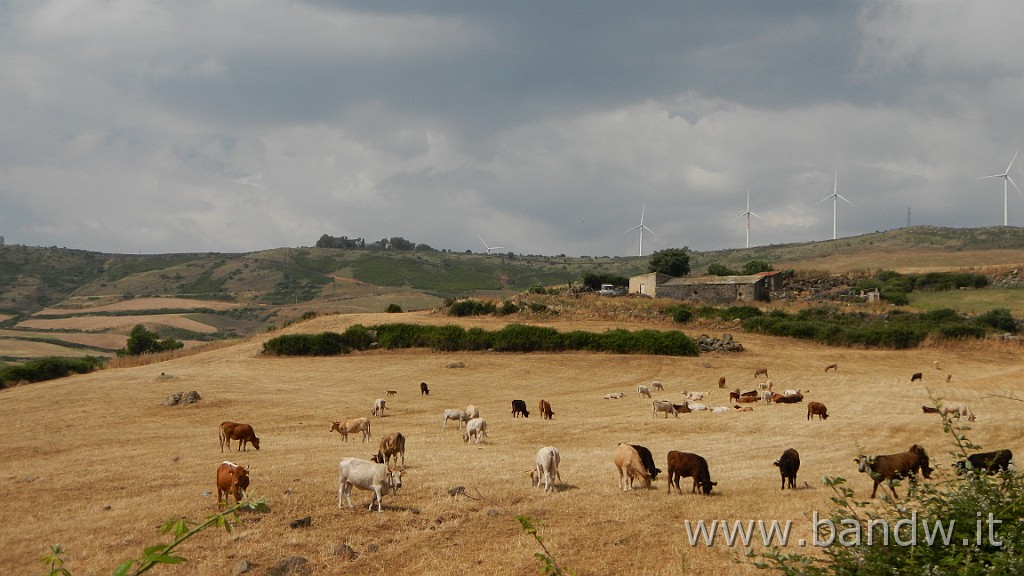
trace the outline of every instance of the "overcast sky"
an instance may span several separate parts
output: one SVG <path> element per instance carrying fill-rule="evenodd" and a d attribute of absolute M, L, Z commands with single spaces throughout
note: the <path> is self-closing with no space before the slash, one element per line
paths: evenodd
<path fill-rule="evenodd" d="M 377 240 L 395 235 L 439 249 L 485 251 L 484 243 L 520 254 L 627 256 L 638 253 L 640 218 L 654 232 L 643 235 L 643 253 L 684 246 L 701 251 L 745 246 L 746 193 L 750 192 L 751 246 L 832 239 L 833 186 L 854 205 L 838 201 L 838 237 L 898 228 L 910 223 L 957 227 L 1003 225 L 1003 179 L 977 179 L 1002 172 L 1024 140 L 1024 2 L 937 2 L 566 2 L 549 0 L 504 2 L 205 0 L 11 0 L 0 3 L 0 234 L 9 243 L 122 253 L 245 252 L 285 246 L 312 246 L 322 234 Z M 1024 199 L 1010 186 L 1009 225 L 1024 226 Z M 1009 174 L 1024 187 L 1023 157 Z"/>

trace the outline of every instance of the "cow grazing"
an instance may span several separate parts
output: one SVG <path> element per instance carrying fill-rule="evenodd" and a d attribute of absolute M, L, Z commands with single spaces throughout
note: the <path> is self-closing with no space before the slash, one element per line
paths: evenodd
<path fill-rule="evenodd" d="M 940 408 L 941 414 L 954 415 L 958 418 L 965 417 L 972 422 L 976 420 L 975 416 L 971 411 L 967 404 L 960 402 L 944 402 Z"/>
<path fill-rule="evenodd" d="M 464 442 L 468 442 L 472 436 L 475 438 L 475 443 L 478 444 L 487 436 L 486 431 L 486 420 L 480 417 L 471 419 L 467 422 L 466 429 L 464 433 Z"/>
<path fill-rule="evenodd" d="M 836 363 L 833 363 L 826 365 L 824 371 L 827 372 L 831 370 L 831 371 L 836 372 L 838 371 L 838 364 Z"/>
<path fill-rule="evenodd" d="M 339 464 L 339 476 L 338 509 L 343 506 L 343 498 L 347 499 L 348 507 L 353 508 L 351 500 L 351 491 L 353 487 L 374 492 L 368 509 L 372 510 L 374 500 L 377 504 L 379 513 L 382 508 L 382 497 L 385 491 L 393 493 L 402 486 L 402 469 L 390 469 L 387 465 L 357 458 L 348 457 L 342 459 Z"/>
<path fill-rule="evenodd" d="M 426 382 L 421 382 L 420 385 L 420 389 L 421 395 L 429 395 L 430 390 Z"/>
<path fill-rule="evenodd" d="M 781 489 L 784 490 L 787 486 L 792 489 L 796 489 L 796 479 L 800 464 L 800 460 L 799 453 L 794 448 L 789 448 L 783 452 L 782 456 L 772 464 L 779 468 L 782 484 Z"/>
<path fill-rule="evenodd" d="M 553 412 L 550 403 L 543 399 L 541 399 L 538 404 L 538 411 L 541 415 L 542 419 L 547 419 L 549 420 L 553 418 Z"/>
<path fill-rule="evenodd" d="M 467 419 L 480 418 L 480 412 L 478 407 L 474 405 L 470 404 L 465 409 Z"/>
<path fill-rule="evenodd" d="M 990 452 L 973 454 L 962 460 L 955 463 L 958 473 L 962 473 L 968 470 L 984 471 L 989 474 L 994 474 L 1000 471 L 1008 471 L 1013 455 L 1011 450 L 1007 449 Z"/>
<path fill-rule="evenodd" d="M 527 409 L 525 401 L 517 399 L 512 401 L 512 414 L 514 418 L 521 415 L 525 418 L 529 418 L 529 412 Z"/>
<path fill-rule="evenodd" d="M 673 416 L 678 417 L 678 414 L 674 404 L 669 401 L 661 400 L 656 401 L 652 401 L 652 418 L 655 418 L 658 412 L 664 412 L 666 420 L 669 413 L 673 414 Z"/>
<path fill-rule="evenodd" d="M 377 398 L 374 403 L 372 411 L 372 416 L 377 416 L 384 417 L 384 412 L 387 408 L 386 404 L 386 400 L 382 398 Z"/>
<path fill-rule="evenodd" d="M 463 422 L 465 422 L 469 419 L 465 411 L 460 409 L 445 409 L 442 416 L 442 429 L 445 429 L 447 421 L 452 420 L 456 420 L 458 423 L 458 428 L 461 429 Z"/>
<path fill-rule="evenodd" d="M 923 405 L 922 408 L 923 413 L 939 413 L 939 409 L 938 407 Z"/>
<path fill-rule="evenodd" d="M 347 441 L 347 437 L 349 433 L 361 432 L 363 442 L 369 441 L 370 435 L 370 420 L 366 416 L 342 421 L 334 421 L 330 423 L 329 431 L 336 431 L 340 433 L 344 441 Z"/>
<path fill-rule="evenodd" d="M 535 459 L 535 468 L 531 470 L 531 481 L 534 486 L 539 486 L 543 481 L 544 491 L 554 491 L 554 481 L 562 482 L 559 474 L 560 454 L 557 448 L 549 446 L 538 449 Z"/>
<path fill-rule="evenodd" d="M 652 382 L 652 389 L 658 391 L 664 391 L 664 387 L 661 381 L 656 380 Z"/>
<path fill-rule="evenodd" d="M 395 390 L 386 390 L 386 395 L 389 396 L 393 396 L 397 394 L 397 391 Z"/>
<path fill-rule="evenodd" d="M 651 393 L 648 387 L 644 385 L 638 385 L 637 390 L 638 398 L 644 397 L 651 398 Z"/>
<path fill-rule="evenodd" d="M 401 465 L 404 469 L 405 442 L 405 438 L 401 432 L 394 432 L 383 437 L 379 443 L 378 453 L 373 456 L 371 460 L 376 463 L 380 463 L 390 465 L 390 461 L 393 456 L 397 467 L 400 454 L 401 457 Z"/>
<path fill-rule="evenodd" d="M 911 382 L 917 381 L 921 381 L 923 378 L 923 373 L 921 372 L 917 372 L 912 374 L 911 378 Z"/>
<path fill-rule="evenodd" d="M 823 420 L 828 418 L 827 407 L 823 403 L 817 402 L 810 402 L 807 406 L 807 420 L 811 420 L 813 416 L 817 415 L 819 419 Z"/>
<path fill-rule="evenodd" d="M 613 456 L 614 463 L 618 471 L 619 479 L 619 487 L 624 491 L 633 489 L 633 483 L 636 478 L 640 478 L 645 489 L 651 488 L 651 476 L 647 469 L 645 468 L 639 455 L 634 447 L 625 443 L 620 443 L 617 446 Z"/>
<path fill-rule="evenodd" d="M 223 452 L 225 445 L 230 452 L 231 440 L 238 440 L 238 451 L 247 450 L 247 446 L 250 442 L 256 450 L 260 450 L 260 442 L 251 425 L 244 423 L 238 423 L 226 421 L 221 423 L 219 431 L 219 435 L 221 451 Z"/>
<path fill-rule="evenodd" d="M 947 383 L 951 382 L 952 378 L 952 374 L 951 373 L 947 373 L 945 376 L 945 380 Z"/>
<path fill-rule="evenodd" d="M 914 444 L 905 452 L 887 455 L 881 455 L 870 457 L 863 455 L 858 456 L 855 461 L 858 465 L 858 470 L 869 474 L 874 482 L 871 498 L 875 498 L 878 487 L 882 482 L 909 476 L 914 480 L 919 470 L 927 480 L 933 469 L 929 467 L 929 459 L 927 453 L 921 446 Z M 890 484 L 894 499 L 897 498 L 895 487 Z"/>
<path fill-rule="evenodd" d="M 718 380 L 718 387 L 720 388 L 724 388 L 726 384 L 726 378 L 725 376 L 721 376 Z"/>
<path fill-rule="evenodd" d="M 631 445 L 639 456 L 644 467 L 650 475 L 652 481 L 656 479 L 661 470 L 655 466 L 654 458 L 651 452 L 647 447 L 640 445 Z"/>
<path fill-rule="evenodd" d="M 762 368 L 757 368 L 754 373 L 754 378 L 756 378 L 764 374 L 765 378 L 768 378 L 768 369 L 765 367 L 760 367 Z"/>
<path fill-rule="evenodd" d="M 223 501 L 227 505 L 229 496 L 233 496 L 236 503 L 242 499 L 244 491 L 248 488 L 249 482 L 248 469 L 228 461 L 224 461 L 218 467 L 216 474 L 216 480 L 218 495 L 218 505 Z"/>
<path fill-rule="evenodd" d="M 667 458 L 668 480 L 668 493 L 671 494 L 672 486 L 675 486 L 677 493 L 682 494 L 679 486 L 680 478 L 685 477 L 693 478 L 692 493 L 696 493 L 699 486 L 704 495 L 709 495 L 717 482 L 712 483 L 707 462 L 704 458 L 696 454 L 674 451 L 668 451 Z"/>

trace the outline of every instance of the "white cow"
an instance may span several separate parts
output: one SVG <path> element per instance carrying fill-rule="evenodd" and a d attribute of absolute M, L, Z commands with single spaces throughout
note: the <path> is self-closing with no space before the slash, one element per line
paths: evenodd
<path fill-rule="evenodd" d="M 944 402 L 940 407 L 940 411 L 945 414 L 955 415 L 957 418 L 966 417 L 972 422 L 976 420 L 976 416 L 972 412 L 967 404 L 960 402 Z"/>
<path fill-rule="evenodd" d="M 730 412 L 729 408 L 725 406 L 719 406 L 712 409 L 711 408 L 711 413 L 718 414 Z"/>
<path fill-rule="evenodd" d="M 672 402 L 664 400 L 657 401 L 652 401 L 652 418 L 654 418 L 658 412 L 664 412 L 666 420 L 669 413 L 673 414 L 674 417 L 678 418 L 678 414 Z"/>
<path fill-rule="evenodd" d="M 372 415 L 384 417 L 384 412 L 387 408 L 386 404 L 386 400 L 382 398 L 377 398 L 374 403 L 374 406 L 372 411 Z"/>
<path fill-rule="evenodd" d="M 469 419 L 478 418 L 480 415 L 479 409 L 477 406 L 470 404 L 465 408 L 466 418 Z"/>
<path fill-rule="evenodd" d="M 381 464 L 353 457 L 346 457 L 339 462 L 339 478 L 338 507 L 341 508 L 343 497 L 347 499 L 349 509 L 353 507 L 351 500 L 351 491 L 353 486 L 360 489 L 373 491 L 374 496 L 369 505 L 368 509 L 372 510 L 373 502 L 377 501 L 378 513 L 381 509 L 382 496 L 385 491 L 395 492 L 402 484 L 402 470 L 389 468 L 386 464 Z"/>
<path fill-rule="evenodd" d="M 682 394 L 686 396 L 689 401 L 699 402 L 704 399 L 704 396 L 709 393 L 701 392 L 690 392 L 683 390 Z"/>
<path fill-rule="evenodd" d="M 464 442 L 468 442 L 471 437 L 475 437 L 475 443 L 479 444 L 482 439 L 486 437 L 486 420 L 478 417 L 469 420 L 467 423 L 464 435 Z"/>
<path fill-rule="evenodd" d="M 638 385 L 637 390 L 638 398 L 645 396 L 648 398 L 651 398 L 651 393 L 648 387 L 644 385 Z"/>
<path fill-rule="evenodd" d="M 612 393 L 604 395 L 603 398 L 606 399 L 620 399 L 624 397 L 624 393 L 622 392 L 615 392 L 617 393 Z"/>
<path fill-rule="evenodd" d="M 530 471 L 531 481 L 534 486 L 540 486 L 542 480 L 545 492 L 550 491 L 555 491 L 553 485 L 556 479 L 561 482 L 559 472 L 560 454 L 557 448 L 547 446 L 538 450 L 535 460 L 537 466 Z"/>
<path fill-rule="evenodd" d="M 463 422 L 468 420 L 465 410 L 457 409 L 445 409 L 442 418 L 442 428 L 445 429 L 448 420 L 457 420 L 459 429 L 461 429 Z"/>
<path fill-rule="evenodd" d="M 794 389 L 788 389 L 783 392 L 783 396 L 801 395 L 803 394 L 800 389 L 792 390 Z"/>
<path fill-rule="evenodd" d="M 657 391 L 664 391 L 664 387 L 661 381 L 656 380 L 652 382 L 652 388 Z"/>
<path fill-rule="evenodd" d="M 687 403 L 691 411 L 703 411 L 708 410 L 708 406 L 704 403 L 692 402 Z"/>
<path fill-rule="evenodd" d="M 770 404 L 773 396 L 773 392 L 769 390 L 764 390 L 761 394 L 762 401 L 766 404 Z"/>

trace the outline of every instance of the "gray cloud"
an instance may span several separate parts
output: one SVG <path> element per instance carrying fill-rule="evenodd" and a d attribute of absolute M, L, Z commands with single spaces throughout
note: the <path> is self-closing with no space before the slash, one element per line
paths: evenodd
<path fill-rule="evenodd" d="M 635 255 L 634 227 L 646 205 L 644 251 L 684 246 L 704 250 L 743 246 L 746 190 L 751 190 L 752 245 L 831 238 L 831 192 L 836 171 L 840 192 L 856 205 L 839 205 L 838 235 L 848 236 L 903 226 L 910 207 L 914 224 L 972 227 L 1002 224 L 1002 186 L 976 177 L 1001 172 L 1021 143 L 1016 128 L 1024 119 L 1018 96 L 1024 87 L 1023 40 L 1013 27 L 1024 19 L 1024 7 L 1012 2 L 960 3 L 877 2 L 849 3 L 388 2 L 109 3 L 55 0 L 44 4 L 16 1 L 0 6 L 0 228 L 7 242 L 119 252 L 240 251 L 313 244 L 322 233 L 376 239 L 397 235 L 438 248 L 484 250 L 477 236 L 521 254 Z M 1024 223 L 1024 199 L 1011 190 L 1009 224 Z"/>

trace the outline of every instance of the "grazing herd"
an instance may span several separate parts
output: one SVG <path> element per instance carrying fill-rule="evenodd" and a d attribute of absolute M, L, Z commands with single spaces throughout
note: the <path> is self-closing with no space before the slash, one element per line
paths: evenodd
<path fill-rule="evenodd" d="M 351 490 L 355 488 L 373 493 L 368 509 L 381 511 L 383 494 L 394 494 L 401 487 L 405 463 L 405 437 L 398 431 L 382 437 L 371 461 L 347 456 L 339 462 L 338 508 L 346 504 L 352 509 Z M 919 473 L 928 479 L 933 471 L 926 450 L 914 443 L 906 452 L 870 456 L 862 454 L 855 459 L 859 472 L 868 474 L 874 482 L 871 497 L 876 497 L 878 486 L 887 481 L 894 498 L 898 496 L 891 480 L 907 478 L 915 481 Z M 656 465 L 651 450 L 639 444 L 619 443 L 614 450 L 612 460 L 617 471 L 619 489 L 632 491 L 636 485 L 648 490 L 661 471 Z M 712 481 L 707 459 L 697 454 L 672 450 L 666 454 L 667 491 L 681 493 L 680 478 L 692 478 L 691 493 L 710 495 L 717 482 Z M 737 411 L 750 411 L 754 408 L 739 405 L 761 401 L 767 404 L 801 403 L 807 391 L 797 389 L 774 393 L 767 367 L 754 370 L 754 378 L 765 377 L 755 390 L 741 392 L 739 388 L 729 393 L 729 400 Z M 562 481 L 559 471 L 561 456 L 557 447 L 546 446 L 537 450 L 534 466 L 527 471 L 532 485 L 548 492 L 556 490 L 555 484 Z M 445 409 L 442 414 L 442 431 L 452 419 L 460 430 L 465 426 L 462 440 L 479 444 L 487 440 L 487 423 L 477 406 L 470 404 L 464 409 Z M 229 498 L 240 501 L 249 485 L 249 469 L 224 460 L 216 470 L 218 503 L 227 503 Z M 699 402 L 711 392 L 683 392 L 685 398 L 680 405 L 667 400 L 651 400 L 652 418 L 701 411 L 724 413 L 732 410 L 725 406 L 711 408 Z M 1009 469 L 1012 458 L 1011 450 L 1003 450 L 974 454 L 954 465 L 960 473 L 981 472 L 992 474 Z M 260 449 L 260 441 L 250 424 L 225 421 L 219 427 L 220 448 L 231 450 L 231 441 L 238 441 L 237 451 L 247 450 L 250 443 L 256 451 Z M 778 468 L 781 479 L 780 490 L 795 489 L 801 462 L 797 449 L 789 448 L 772 464 Z M 363 443 L 371 439 L 369 417 L 330 421 L 329 432 L 337 431 L 347 443 L 349 434 L 361 433 Z M 961 402 L 944 402 L 936 406 L 922 406 L 923 413 L 938 413 L 975 422 L 976 417 L 967 405 Z M 807 404 L 806 420 L 811 421 L 815 415 L 822 422 L 830 417 L 824 403 L 813 401 Z M 514 399 L 511 403 L 511 418 L 530 418 L 525 400 Z M 637 385 L 637 398 L 652 398 L 651 389 L 664 392 L 663 382 L 655 381 L 650 386 Z M 541 398 L 536 407 L 543 420 L 551 420 L 554 415 L 550 402 Z M 383 417 L 389 408 L 384 398 L 377 398 L 372 407 L 371 416 Z M 420 382 L 421 396 L 430 394 L 427 382 Z M 838 363 L 825 365 L 825 372 L 838 372 Z M 605 394 L 604 399 L 622 399 L 624 393 Z M 922 381 L 923 373 L 912 374 L 911 381 Z M 723 375 L 718 381 L 720 389 L 725 386 L 726 379 Z M 386 390 L 387 396 L 394 396 L 398 391 Z"/>

